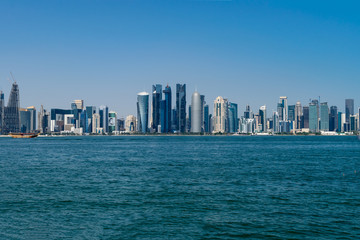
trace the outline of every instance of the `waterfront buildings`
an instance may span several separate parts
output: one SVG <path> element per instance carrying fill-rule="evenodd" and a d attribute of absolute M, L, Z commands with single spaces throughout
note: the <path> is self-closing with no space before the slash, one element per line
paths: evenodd
<path fill-rule="evenodd" d="M 125 124 L 125 131 L 129 133 L 134 133 L 136 130 L 136 117 L 132 115 L 130 115 L 126 117 Z"/>
<path fill-rule="evenodd" d="M 164 98 L 161 103 L 161 128 L 163 133 L 167 133 L 171 132 L 171 128 L 172 122 L 171 123 L 172 109 L 172 99 L 171 88 L 168 84 L 163 91 L 165 100 Z"/>
<path fill-rule="evenodd" d="M 320 130 L 325 131 L 329 131 L 329 110 L 327 102 L 324 102 L 320 104 Z"/>
<path fill-rule="evenodd" d="M 191 132 L 194 133 L 200 133 L 201 131 L 201 124 L 202 120 L 201 115 L 201 99 L 200 94 L 196 91 L 195 91 L 192 96 L 191 113 L 191 117 L 190 115 L 191 121 Z"/>
<path fill-rule="evenodd" d="M 9 100 L 7 105 L 8 106 L 4 108 L 4 128 L 3 132 L 6 133 L 14 132 L 12 133 L 20 132 L 20 100 L 19 89 L 18 85 L 15 81 L 12 85 L 11 91 L 9 96 Z"/>
<path fill-rule="evenodd" d="M 0 92 L 0 134 L 3 134 L 4 120 L 4 111 L 5 105 L 4 94 L 1 90 Z"/>
<path fill-rule="evenodd" d="M 337 131 L 338 127 L 338 113 L 337 106 L 332 106 L 330 107 L 329 124 L 329 131 Z"/>
<path fill-rule="evenodd" d="M 109 111 L 108 106 L 105 106 L 103 105 L 99 107 L 100 123 L 100 128 L 102 128 L 104 133 L 108 133 L 109 127 Z"/>
<path fill-rule="evenodd" d="M 319 130 L 319 105 L 318 100 L 312 100 L 312 101 L 309 105 L 309 128 L 310 132 L 318 132 Z"/>
<path fill-rule="evenodd" d="M 160 124 L 161 118 L 161 110 L 162 92 L 162 86 L 161 84 L 157 84 L 152 86 L 152 126 L 151 126 L 153 130 L 157 132 Z"/>
<path fill-rule="evenodd" d="M 101 121 L 100 120 L 100 115 L 101 114 L 96 113 L 92 114 L 92 133 L 97 134 L 101 134 L 103 133 L 103 129 L 100 126 Z"/>
<path fill-rule="evenodd" d="M 265 132 L 267 131 L 267 127 L 266 110 L 266 106 L 261 106 L 259 110 L 259 120 L 260 130 L 261 132 Z"/>
<path fill-rule="evenodd" d="M 177 129 L 180 133 L 184 133 L 186 130 L 186 84 L 176 84 L 176 131 Z"/>
<path fill-rule="evenodd" d="M 227 127 L 226 127 L 228 120 L 228 103 L 227 99 L 224 99 L 224 98 L 220 96 L 216 98 L 214 102 L 214 128 L 213 132 L 216 133 L 224 133 L 227 131 Z"/>
<path fill-rule="evenodd" d="M 350 119 L 350 115 L 354 115 L 354 99 L 345 99 L 345 109 L 346 123 L 349 123 Z"/>
<path fill-rule="evenodd" d="M 117 116 L 116 112 L 112 111 L 110 111 L 109 114 L 109 125 L 108 123 L 109 127 L 109 133 L 112 133 L 116 131 L 116 128 Z"/>
<path fill-rule="evenodd" d="M 137 115 L 138 122 L 137 127 L 138 125 L 138 131 L 143 133 L 147 133 L 148 131 L 148 116 L 149 108 L 148 110 L 149 102 L 149 94 L 146 92 L 140 92 L 137 97 Z"/>

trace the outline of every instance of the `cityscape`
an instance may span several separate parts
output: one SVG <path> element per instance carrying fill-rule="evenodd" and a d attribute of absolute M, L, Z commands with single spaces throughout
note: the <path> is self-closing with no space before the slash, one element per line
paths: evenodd
<path fill-rule="evenodd" d="M 85 105 L 83 100 L 75 100 L 71 102 L 69 109 L 52 108 L 47 110 L 42 107 L 37 111 L 34 106 L 24 108 L 20 107 L 20 93 L 18 84 L 13 82 L 7 105 L 5 102 L 5 94 L 0 90 L 0 134 L 5 135 L 11 133 L 37 133 L 49 135 L 109 135 L 132 134 L 207 134 L 252 135 L 298 134 L 305 135 L 309 134 L 324 135 L 355 135 L 360 128 L 359 114 L 360 108 L 355 112 L 354 99 L 345 99 L 344 111 L 340 111 L 339 107 L 330 105 L 326 102 L 322 102 L 318 99 L 313 99 L 304 105 L 299 101 L 294 104 L 288 102 L 288 96 L 280 96 L 277 105 L 277 110 L 273 112 L 268 111 L 265 104 L 258 109 L 253 109 L 247 104 L 245 110 L 242 115 L 238 110 L 238 103 L 231 102 L 229 99 L 219 96 L 214 100 L 205 101 L 205 96 L 196 91 L 191 94 L 191 103 L 186 102 L 186 84 L 175 84 L 175 103 L 172 103 L 172 91 L 171 86 L 167 85 L 163 88 L 161 84 L 152 85 L 152 93 L 142 92 L 137 94 L 136 110 L 138 115 L 129 115 L 125 118 L 119 118 L 117 113 L 105 105 L 98 107 Z"/>

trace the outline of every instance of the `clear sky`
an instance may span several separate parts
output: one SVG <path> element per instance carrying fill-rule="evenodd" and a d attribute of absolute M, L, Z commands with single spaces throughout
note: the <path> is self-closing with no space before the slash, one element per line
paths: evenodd
<path fill-rule="evenodd" d="M 109 0 L 103 1 L 59 1 L 55 0 L 33 1 L 1 0 L 0 6 L 0 88 L 5 92 L 7 101 L 11 85 L 8 80 L 11 70 L 19 84 L 22 107 L 43 105 L 48 109 L 55 107 L 70 108 L 70 102 L 75 99 L 84 99 L 86 105 L 108 105 L 111 110 L 117 111 L 120 117 L 136 113 L 136 94 L 142 91 L 151 92 L 151 85 L 157 83 L 170 84 L 175 95 L 175 83 L 187 83 L 188 104 L 195 88 L 205 96 L 212 109 L 214 99 L 219 95 L 239 104 L 240 112 L 249 104 L 255 112 L 262 105 L 267 105 L 269 114 L 275 109 L 279 96 L 288 96 L 290 105 L 299 100 L 304 105 L 308 103 L 310 98 L 319 98 L 344 110 L 344 98 L 354 98 L 356 109 L 360 104 L 360 1 L 212 1 L 152 1 Z"/>

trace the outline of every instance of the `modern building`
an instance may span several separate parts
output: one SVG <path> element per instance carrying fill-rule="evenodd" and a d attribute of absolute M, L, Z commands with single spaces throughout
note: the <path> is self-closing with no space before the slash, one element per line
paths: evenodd
<path fill-rule="evenodd" d="M 137 127 L 139 132 L 146 133 L 148 132 L 148 127 L 149 109 L 149 93 L 145 92 L 140 92 L 137 96 L 137 118 L 138 122 Z"/>
<path fill-rule="evenodd" d="M 109 114 L 109 124 L 108 122 L 109 130 L 108 129 L 109 133 L 114 133 L 112 132 L 116 131 L 116 126 L 117 116 L 116 112 L 112 111 L 110 111 Z"/>
<path fill-rule="evenodd" d="M 162 99 L 162 86 L 161 84 L 157 84 L 152 86 L 152 121 L 151 125 L 152 124 L 151 128 L 157 131 L 159 124 L 160 126 L 161 116 L 161 104 L 160 106 Z"/>
<path fill-rule="evenodd" d="M 201 132 L 204 132 L 205 128 L 204 123 L 204 107 L 206 103 L 205 101 L 205 97 L 204 95 L 200 95 L 201 115 Z"/>
<path fill-rule="evenodd" d="M 4 94 L 1 90 L 0 92 L 0 135 L 3 134 L 4 120 L 4 111 L 5 105 Z"/>
<path fill-rule="evenodd" d="M 15 81 L 12 85 L 12 88 L 9 96 L 9 100 L 7 105 L 8 106 L 4 108 L 4 131 L 2 132 L 8 133 L 12 132 L 15 133 L 20 131 L 20 110 L 19 112 L 20 106 L 20 100 L 19 89 L 18 85 Z"/>
<path fill-rule="evenodd" d="M 264 105 L 265 106 L 261 106 L 259 110 L 259 122 L 261 125 L 261 132 L 266 132 L 267 130 L 267 125 L 266 110 L 266 106 Z"/>
<path fill-rule="evenodd" d="M 96 113 L 95 112 L 92 116 L 92 133 L 95 134 L 101 134 L 103 133 L 103 129 L 100 126 L 101 122 L 100 119 L 100 114 Z"/>
<path fill-rule="evenodd" d="M 30 131 L 31 119 L 30 121 L 31 115 L 31 114 L 27 109 L 21 108 L 20 109 L 20 132 L 23 133 L 29 133 Z"/>
<path fill-rule="evenodd" d="M 304 129 L 309 129 L 309 106 L 304 106 L 303 109 L 303 114 L 301 120 L 301 128 Z"/>
<path fill-rule="evenodd" d="M 201 131 L 201 124 L 202 120 L 201 115 L 201 99 L 200 94 L 196 91 L 195 91 L 192 96 L 191 113 L 190 117 L 191 119 L 191 132 L 194 133 L 200 133 Z"/>
<path fill-rule="evenodd" d="M 177 118 L 176 122 L 177 130 L 182 133 L 184 133 L 186 130 L 186 84 L 176 84 L 176 112 Z"/>
<path fill-rule="evenodd" d="M 320 130 L 325 131 L 329 131 L 329 108 L 327 102 L 324 102 L 320 104 Z"/>
<path fill-rule="evenodd" d="M 229 132 L 232 133 L 238 132 L 238 126 L 239 122 L 238 115 L 238 105 L 235 103 L 229 103 L 228 114 L 229 112 Z"/>
<path fill-rule="evenodd" d="M 164 110 L 163 114 L 165 114 L 160 117 L 164 119 L 164 123 L 163 124 L 162 122 L 162 128 L 164 128 L 164 132 L 167 133 L 171 132 L 171 126 L 172 100 L 172 95 L 171 88 L 168 84 L 163 91 L 164 95 Z M 163 125 L 164 124 L 164 126 Z"/>
<path fill-rule="evenodd" d="M 246 105 L 246 109 L 244 113 L 244 118 L 247 119 L 253 118 L 250 107 L 249 105 Z"/>
<path fill-rule="evenodd" d="M 86 106 L 86 111 L 88 126 L 88 132 L 92 132 L 92 118 L 93 114 L 97 113 L 96 112 L 96 107 L 94 106 Z"/>
<path fill-rule="evenodd" d="M 281 96 L 279 102 L 278 106 L 278 110 L 279 116 L 281 121 L 288 121 L 288 101 L 286 96 Z"/>
<path fill-rule="evenodd" d="M 210 131 L 210 121 L 209 116 L 210 118 L 209 111 L 209 107 L 210 106 L 206 105 L 204 107 L 204 131 L 205 133 L 209 133 Z"/>
<path fill-rule="evenodd" d="M 82 110 L 84 107 L 84 100 L 74 100 L 72 104 L 74 104 L 75 105 L 77 109 Z"/>
<path fill-rule="evenodd" d="M 330 107 L 329 122 L 329 131 L 337 131 L 338 125 L 338 113 L 337 106 L 332 106 Z"/>
<path fill-rule="evenodd" d="M 64 131 L 64 116 L 67 114 L 72 114 L 73 112 L 72 110 L 64 109 L 51 109 L 50 120 L 50 132 L 59 132 Z"/>
<path fill-rule="evenodd" d="M 319 130 L 319 105 L 317 100 L 312 100 L 312 101 L 309 105 L 309 131 L 312 132 L 318 132 Z"/>
<path fill-rule="evenodd" d="M 346 119 L 346 123 L 349 123 L 350 119 L 350 115 L 354 115 L 354 99 L 345 99 L 345 109 Z"/>
<path fill-rule="evenodd" d="M 99 107 L 100 123 L 100 128 L 102 128 L 104 133 L 108 133 L 109 128 L 107 127 L 109 127 L 108 122 L 109 124 L 109 111 L 108 107 L 103 105 Z"/>
<path fill-rule="evenodd" d="M 214 102 L 214 133 L 225 133 L 227 129 L 226 127 L 228 119 L 228 103 L 227 99 L 224 99 L 224 98 L 220 96 L 216 98 Z"/>
<path fill-rule="evenodd" d="M 303 114 L 302 109 L 301 102 L 298 101 L 295 106 L 295 112 L 294 129 L 300 130 L 299 129 L 301 128 L 301 124 L 302 114 Z"/>
<path fill-rule="evenodd" d="M 273 117 L 273 132 L 275 133 L 279 133 L 280 131 L 279 120 L 279 116 L 278 112 L 274 112 Z"/>
<path fill-rule="evenodd" d="M 125 131 L 125 119 L 123 118 L 119 118 L 118 120 L 117 118 L 116 131 L 122 132 L 123 131 Z"/>
<path fill-rule="evenodd" d="M 125 131 L 129 133 L 132 133 L 136 131 L 136 117 L 132 115 L 130 115 L 126 117 L 125 124 Z"/>
<path fill-rule="evenodd" d="M 42 104 L 39 112 L 38 115 L 38 125 L 37 129 L 38 129 L 40 133 L 46 133 L 50 132 L 50 128 L 49 130 L 50 124 L 50 113 L 46 111 L 43 107 L 43 105 Z"/>

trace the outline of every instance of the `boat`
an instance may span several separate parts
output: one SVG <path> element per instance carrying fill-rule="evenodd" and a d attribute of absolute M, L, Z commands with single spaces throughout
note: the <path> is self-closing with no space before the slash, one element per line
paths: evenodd
<path fill-rule="evenodd" d="M 38 137 L 39 133 L 10 133 L 9 135 L 13 138 L 33 138 Z"/>

